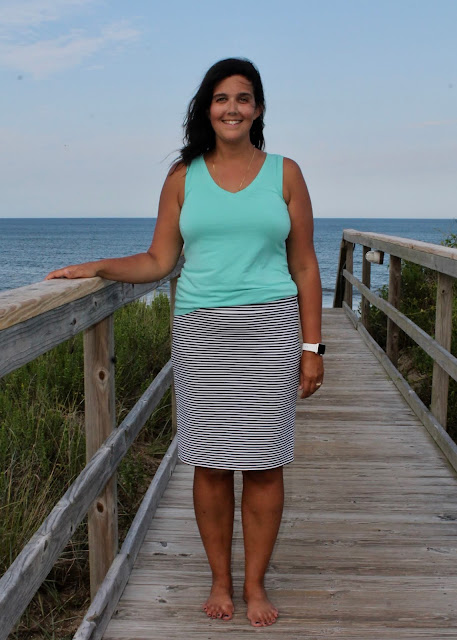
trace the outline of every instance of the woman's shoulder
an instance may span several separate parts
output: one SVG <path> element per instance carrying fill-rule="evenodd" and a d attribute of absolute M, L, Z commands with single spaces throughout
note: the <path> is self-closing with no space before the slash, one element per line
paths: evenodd
<path fill-rule="evenodd" d="M 187 167 L 182 161 L 176 161 L 170 168 L 164 183 L 163 191 L 167 193 L 172 197 L 176 197 L 181 207 L 183 206 L 185 191 L 185 182 Z"/>
<path fill-rule="evenodd" d="M 301 175 L 301 170 L 299 164 L 294 160 L 288 157 L 282 156 L 283 158 L 283 162 L 284 172 L 289 174 L 300 173 Z"/>
<path fill-rule="evenodd" d="M 301 189 L 305 181 L 300 167 L 298 163 L 292 159 L 287 157 L 283 157 L 283 195 L 287 204 L 289 202 L 292 194 L 297 188 Z"/>
<path fill-rule="evenodd" d="M 301 174 L 301 169 L 297 162 L 290 158 L 279 154 L 268 153 L 267 155 L 273 160 L 275 160 L 278 164 L 282 164 L 284 175 L 291 176 L 298 175 L 296 174 Z"/>
<path fill-rule="evenodd" d="M 188 167 L 181 160 L 177 160 L 179 161 L 174 162 L 168 171 L 167 178 L 172 178 L 176 180 L 182 179 L 186 174 Z"/>

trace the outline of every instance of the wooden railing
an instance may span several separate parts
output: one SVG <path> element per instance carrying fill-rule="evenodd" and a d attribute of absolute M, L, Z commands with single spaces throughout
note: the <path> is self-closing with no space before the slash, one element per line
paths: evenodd
<path fill-rule="evenodd" d="M 143 426 L 169 387 L 172 386 L 172 425 L 175 433 L 176 415 L 171 359 L 163 368 L 120 425 L 115 427 L 115 409 L 113 313 L 121 307 L 170 281 L 170 324 L 173 319 L 176 282 L 185 259 L 181 256 L 175 268 L 166 278 L 153 283 L 134 285 L 104 280 L 100 278 L 46 281 L 0 294 L 0 377 L 7 374 L 78 333 L 84 330 L 84 353 L 86 452 L 87 464 L 0 580 L 0 640 L 6 638 L 41 585 L 81 521 L 88 514 L 91 605 L 74 638 L 80 640 L 101 638 L 125 585 L 150 521 L 176 463 L 177 458 L 176 437 L 161 463 L 135 517 L 119 553 L 117 530 L 116 470 Z"/>
<path fill-rule="evenodd" d="M 449 375 L 457 381 L 457 360 L 451 353 L 453 283 L 457 275 L 457 249 L 398 237 L 347 229 L 343 231 L 333 307 L 343 307 L 355 326 L 363 336 L 367 344 L 383 365 L 411 407 L 440 447 L 453 467 L 457 470 L 457 445 L 446 432 L 448 401 Z M 401 283 L 401 259 L 424 266 L 437 272 L 437 287 L 435 333 L 434 339 L 399 310 Z M 430 409 L 424 405 L 417 395 L 397 369 L 399 337 L 400 329 L 416 342 L 433 360 L 432 392 Z M 370 289 L 371 264 L 382 262 L 385 253 L 390 255 L 389 270 L 388 301 L 384 300 Z M 387 317 L 386 353 L 377 344 L 368 332 L 368 313 L 370 303 L 381 310 Z M 353 259 L 354 247 L 358 244 L 362 246 L 362 281 L 355 277 L 353 271 Z M 360 319 L 353 311 L 353 286 L 359 291 L 362 297 Z"/>

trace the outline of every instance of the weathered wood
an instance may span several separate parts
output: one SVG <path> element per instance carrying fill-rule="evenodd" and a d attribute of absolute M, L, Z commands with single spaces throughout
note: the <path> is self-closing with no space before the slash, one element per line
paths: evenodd
<path fill-rule="evenodd" d="M 457 445 L 448 434 L 434 416 L 423 403 L 398 370 L 392 363 L 385 353 L 363 326 L 353 311 L 346 306 L 344 310 L 347 314 L 351 313 L 353 317 L 352 322 L 356 324 L 357 329 L 364 339 L 366 344 L 381 363 L 400 392 L 425 427 L 445 456 L 455 471 L 457 471 Z"/>
<path fill-rule="evenodd" d="M 112 315 L 84 331 L 84 378 L 85 400 L 86 459 L 88 463 L 115 428 L 115 379 L 114 356 L 114 319 Z M 114 474 L 88 510 L 88 532 L 91 598 L 94 597 L 116 555 L 118 546 L 117 487 L 116 473 Z"/>
<path fill-rule="evenodd" d="M 173 326 L 175 306 L 176 291 L 178 275 L 170 280 L 170 338 L 172 342 L 173 336 Z M 176 397 L 174 381 L 172 381 L 171 388 L 171 395 L 172 417 L 172 433 L 173 437 L 177 434 L 177 412 Z"/>
<path fill-rule="evenodd" d="M 266 579 L 267 591 L 280 612 L 279 621 L 266 633 L 281 639 L 300 638 L 354 640 L 451 640 L 457 636 L 457 580 L 456 561 L 457 509 L 456 474 L 358 332 L 354 331 L 341 309 L 323 312 L 323 338 L 329 347 L 325 359 L 326 374 L 323 388 L 308 399 L 297 399 L 295 461 L 285 467 L 285 506 L 283 520 Z M 157 510 L 120 601 L 104 635 L 104 640 L 146 640 L 219 638 L 226 634 L 236 640 L 252 634 L 242 597 L 244 557 L 240 511 L 236 508 L 233 548 L 233 572 L 235 592 L 235 615 L 229 624 L 210 619 L 199 609 L 209 594 L 211 575 L 192 511 L 192 467 L 178 464 Z M 235 474 L 236 504 L 241 500 L 242 474 Z"/>
<path fill-rule="evenodd" d="M 356 288 L 375 306 L 381 310 L 389 317 L 409 336 L 448 373 L 453 379 L 457 380 L 457 359 L 419 327 L 410 319 L 363 285 L 357 278 L 346 272 L 345 277 L 349 279 Z"/>
<path fill-rule="evenodd" d="M 106 280 L 99 277 L 67 280 L 69 279 L 57 279 L 40 282 L 6 291 L 0 292 L 0 330 L 23 322 L 31 318 L 74 301 L 111 285 L 112 281 Z"/>
<path fill-rule="evenodd" d="M 354 244 L 347 242 L 346 251 L 346 271 L 353 275 L 353 258 Z M 352 308 L 353 300 L 353 295 L 352 284 L 346 279 L 344 286 L 344 301 L 348 306 Z"/>
<path fill-rule="evenodd" d="M 340 245 L 338 265 L 335 288 L 333 306 L 335 308 L 340 308 L 342 305 L 344 294 L 345 280 L 343 276 L 343 270 L 346 265 L 346 249 L 347 245 L 343 238 Z"/>
<path fill-rule="evenodd" d="M 371 248 L 370 246 L 364 245 L 362 251 L 362 282 L 369 290 L 371 285 L 371 263 L 367 259 L 367 255 Z M 368 329 L 368 322 L 369 316 L 370 304 L 367 298 L 362 295 L 361 311 L 361 315 L 362 323 Z"/>
<path fill-rule="evenodd" d="M 31 305 L 30 310 L 35 316 L 0 331 L 0 377 L 16 369 L 57 345 L 110 315 L 119 308 L 157 288 L 179 273 L 185 260 L 181 257 L 173 271 L 161 280 L 153 283 L 135 285 L 117 282 L 110 282 L 95 292 L 56 308 L 52 308 L 38 316 L 39 308 Z M 16 321 L 22 312 L 18 307 L 12 304 L 11 308 L 5 306 L 5 322 Z M 40 287 L 48 285 L 51 281 L 46 281 L 33 286 Z M 67 287 L 75 281 L 66 281 Z M 52 301 L 48 300 L 47 304 L 52 307 Z M 96 278 L 89 280 L 101 280 Z"/>
<path fill-rule="evenodd" d="M 398 308 L 400 300 L 401 278 L 401 259 L 393 255 L 390 256 L 389 271 L 389 277 L 388 300 L 389 304 L 394 308 Z M 399 328 L 391 318 L 388 318 L 387 323 L 387 328 L 386 351 L 387 355 L 396 368 L 398 360 L 399 336 Z"/>
<path fill-rule="evenodd" d="M 357 244 L 369 245 L 373 248 L 409 261 L 452 276 L 457 278 L 457 249 L 431 243 L 427 243 L 411 239 L 369 232 L 363 232 L 351 229 L 345 229 L 343 232 L 343 239 Z"/>
<path fill-rule="evenodd" d="M 454 281 L 453 277 L 438 273 L 436 305 L 435 334 L 435 340 L 449 352 L 451 348 L 452 324 L 453 285 Z M 447 421 L 448 400 L 449 378 L 448 373 L 441 368 L 438 363 L 434 362 L 432 384 L 431 411 L 441 425 L 446 429 Z"/>
<path fill-rule="evenodd" d="M 137 435 L 171 383 L 172 375 L 171 360 L 163 368 L 120 425 L 107 439 L 53 509 L 43 523 L 0 580 L 0 640 L 5 640 L 16 622 L 51 569 L 61 552 L 88 511 L 89 507 L 114 473 Z"/>
<path fill-rule="evenodd" d="M 112 616 L 127 582 L 141 546 L 156 510 L 166 488 L 177 463 L 177 441 L 175 437 L 160 464 L 137 512 L 120 551 L 95 597 L 92 602 L 79 628 L 74 636 L 74 640 L 100 640 Z"/>
<path fill-rule="evenodd" d="M 30 319 L 79 299 L 84 298 L 93 293 L 114 285 L 124 289 L 123 294 L 127 297 L 127 302 L 144 295 L 154 289 L 179 273 L 184 263 L 184 257 L 181 256 L 173 270 L 164 278 L 154 283 L 130 284 L 112 281 L 98 277 L 74 279 L 57 279 L 40 282 L 6 291 L 0 293 L 0 330 L 2 330 Z M 107 315 L 111 314 L 116 308 L 107 309 Z"/>

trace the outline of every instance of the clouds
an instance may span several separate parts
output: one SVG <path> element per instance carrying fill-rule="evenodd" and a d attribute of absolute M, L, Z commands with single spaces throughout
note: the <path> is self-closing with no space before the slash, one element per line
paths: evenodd
<path fill-rule="evenodd" d="M 21 0 L 11 1 L 6 0 L 0 8 L 0 24 L 2 29 L 29 28 L 39 25 L 45 22 L 56 21 L 60 19 L 71 11 L 94 3 L 94 0 Z"/>
<path fill-rule="evenodd" d="M 32 75 L 37 79 L 57 72 L 76 67 L 89 59 L 94 63 L 97 54 L 104 53 L 134 41 L 139 37 L 140 33 L 125 20 L 114 21 L 91 29 L 85 28 L 70 28 L 66 22 L 70 18 L 100 3 L 95 0 L 16 0 L 16 2 L 7 2 L 0 9 L 0 65 L 18 72 Z M 49 23 L 53 23 L 54 37 L 43 37 L 41 30 Z"/>

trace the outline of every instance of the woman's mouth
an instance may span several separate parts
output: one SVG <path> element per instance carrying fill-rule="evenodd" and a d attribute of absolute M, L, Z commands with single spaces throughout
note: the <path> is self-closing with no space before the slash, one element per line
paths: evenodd
<path fill-rule="evenodd" d="M 223 123 L 228 125 L 231 126 L 235 126 L 241 123 L 243 121 L 241 120 L 222 120 Z"/>

